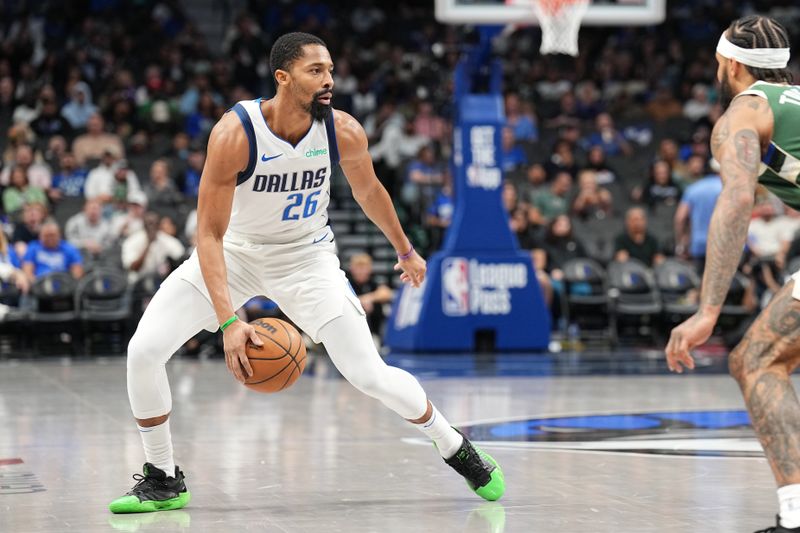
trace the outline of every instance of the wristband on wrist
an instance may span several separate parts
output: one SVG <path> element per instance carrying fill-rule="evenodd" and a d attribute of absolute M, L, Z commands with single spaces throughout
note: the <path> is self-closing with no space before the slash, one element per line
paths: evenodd
<path fill-rule="evenodd" d="M 414 248 L 412 244 L 410 249 L 407 253 L 403 254 L 398 254 L 397 256 L 399 260 L 405 260 L 409 259 L 412 255 L 414 251 Z"/>
<path fill-rule="evenodd" d="M 229 326 L 239 318 L 235 315 L 231 317 L 222 324 L 221 324 L 219 328 L 223 333 L 228 326 Z"/>

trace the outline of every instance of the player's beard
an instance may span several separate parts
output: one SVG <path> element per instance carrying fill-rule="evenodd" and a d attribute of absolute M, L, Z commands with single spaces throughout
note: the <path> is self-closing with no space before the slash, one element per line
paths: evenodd
<path fill-rule="evenodd" d="M 318 99 L 321 96 L 332 93 L 330 89 L 324 89 L 315 93 L 314 94 L 310 103 L 307 107 L 307 111 L 311 114 L 312 119 L 316 121 L 323 121 L 329 117 L 331 113 L 331 104 L 321 104 Z"/>
<path fill-rule="evenodd" d="M 720 103 L 723 109 L 727 109 L 731 102 L 734 97 L 733 90 L 729 82 L 727 71 L 724 71 L 723 74 L 722 79 L 720 82 Z"/>

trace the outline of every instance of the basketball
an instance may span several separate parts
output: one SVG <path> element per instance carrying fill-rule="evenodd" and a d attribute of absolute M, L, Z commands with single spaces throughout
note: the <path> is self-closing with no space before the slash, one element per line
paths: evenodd
<path fill-rule="evenodd" d="M 271 318 L 262 318 L 250 322 L 263 342 L 263 346 L 257 346 L 248 341 L 245 350 L 254 373 L 243 384 L 254 391 L 265 393 L 273 393 L 281 391 L 289 387 L 296 382 L 304 370 L 307 358 L 305 345 L 299 332 L 290 324 L 282 320 Z"/>

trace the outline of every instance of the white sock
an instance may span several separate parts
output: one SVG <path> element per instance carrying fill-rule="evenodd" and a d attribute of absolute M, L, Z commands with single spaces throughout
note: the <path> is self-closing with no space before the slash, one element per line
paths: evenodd
<path fill-rule="evenodd" d="M 169 419 L 162 424 L 151 427 L 142 427 L 137 425 L 142 439 L 145 453 L 146 461 L 152 464 L 166 473 L 168 477 L 174 477 L 175 473 L 175 466 L 173 458 L 173 450 L 171 438 Z"/>
<path fill-rule="evenodd" d="M 777 490 L 780 508 L 780 522 L 783 527 L 788 528 L 795 528 L 800 527 L 800 484 L 793 484 L 781 487 Z"/>
<path fill-rule="evenodd" d="M 439 413 L 435 406 L 432 406 L 432 412 L 431 417 L 427 422 L 420 424 L 415 424 L 419 430 L 435 442 L 439 452 L 443 458 L 450 458 L 458 451 L 463 441 L 462 436 L 452 428 L 444 416 Z"/>

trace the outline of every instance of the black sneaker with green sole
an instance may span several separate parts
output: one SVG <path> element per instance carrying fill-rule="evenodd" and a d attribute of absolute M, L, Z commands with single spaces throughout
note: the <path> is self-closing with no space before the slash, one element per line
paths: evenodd
<path fill-rule="evenodd" d="M 109 508 L 112 513 L 141 513 L 179 509 L 187 505 L 190 500 L 190 494 L 185 485 L 183 472 L 176 466 L 174 476 L 170 477 L 162 470 L 149 463 L 145 463 L 143 467 L 144 475 L 136 474 L 132 477 L 138 482 L 127 494 L 111 502 Z"/>
<path fill-rule="evenodd" d="M 471 443 L 460 431 L 456 430 L 463 438 L 463 443 L 457 452 L 445 462 L 464 477 L 470 489 L 483 498 L 489 501 L 496 501 L 503 495 L 505 490 L 504 475 L 497 462 L 488 454 Z"/>

